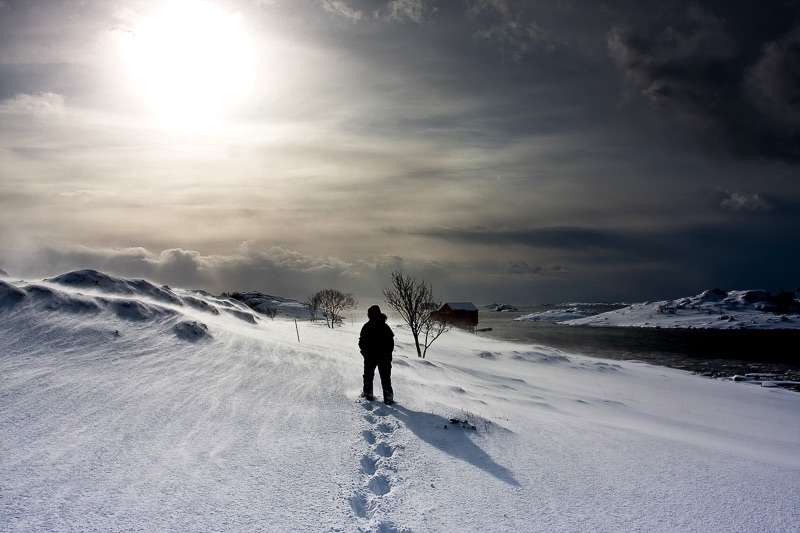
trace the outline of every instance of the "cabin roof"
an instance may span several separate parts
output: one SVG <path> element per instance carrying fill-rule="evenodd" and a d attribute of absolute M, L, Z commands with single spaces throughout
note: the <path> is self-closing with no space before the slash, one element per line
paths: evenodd
<path fill-rule="evenodd" d="M 478 308 L 471 302 L 445 302 L 444 306 L 445 305 L 449 306 L 453 311 L 478 311 Z"/>

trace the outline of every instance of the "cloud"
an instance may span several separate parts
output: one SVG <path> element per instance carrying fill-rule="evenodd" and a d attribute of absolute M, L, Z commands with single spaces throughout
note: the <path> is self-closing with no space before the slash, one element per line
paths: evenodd
<path fill-rule="evenodd" d="M 523 7 L 514 7 L 504 0 L 472 0 L 468 5 L 467 14 L 479 22 L 480 26 L 474 35 L 477 39 L 489 41 L 494 43 L 511 56 L 513 60 L 518 61 L 524 56 L 539 48 L 550 50 L 555 48 L 555 39 L 553 35 L 541 27 L 529 14 L 530 10 Z"/>
<path fill-rule="evenodd" d="M 81 203 L 86 204 L 96 201 L 104 201 L 110 198 L 117 196 L 117 193 L 105 190 L 100 190 L 83 189 L 79 190 L 67 191 L 58 193 L 58 197 L 73 199 Z"/>
<path fill-rule="evenodd" d="M 720 204 L 723 209 L 733 211 L 763 212 L 773 210 L 774 206 L 757 194 L 749 194 L 733 192 L 734 193 L 726 193 Z"/>
<path fill-rule="evenodd" d="M 789 132 L 800 130 L 800 28 L 795 28 L 793 31 L 777 40 L 770 42 L 763 47 L 763 53 L 756 64 L 746 72 L 746 81 L 750 96 L 757 107 L 766 114 L 777 124 L 782 126 Z"/>
<path fill-rule="evenodd" d="M 328 287 L 341 287 L 360 294 L 377 293 L 381 275 L 403 264 L 402 257 L 382 257 L 372 261 L 349 262 L 338 258 L 306 254 L 280 246 L 264 246 L 252 241 L 242 242 L 232 253 L 204 254 L 198 251 L 176 248 L 155 252 L 143 247 L 108 247 L 52 243 L 40 246 L 28 244 L 24 246 L 0 248 L 7 270 L 28 278 L 46 277 L 82 268 L 91 268 L 126 277 L 143 277 L 154 282 L 185 288 L 202 288 L 216 293 L 233 290 L 257 290 L 276 293 L 285 297 L 303 298 L 308 291 Z"/>
<path fill-rule="evenodd" d="M 382 9 L 375 14 L 380 18 L 403 23 L 407 21 L 411 21 L 417 24 L 422 24 L 429 16 L 438 11 L 437 7 L 429 7 L 427 0 L 392 0 Z"/>
<path fill-rule="evenodd" d="M 693 113 L 712 103 L 711 99 L 718 95 L 720 90 L 731 91 L 736 85 L 736 72 L 730 72 L 736 59 L 736 47 L 733 39 L 725 30 L 718 18 L 694 5 L 656 35 L 644 35 L 636 30 L 613 28 L 608 35 L 607 42 L 610 54 L 631 83 L 650 104 L 665 111 L 673 104 L 683 107 Z"/>
<path fill-rule="evenodd" d="M 535 265 L 529 266 L 525 261 L 509 261 L 505 266 L 500 269 L 500 273 L 512 275 L 520 275 L 535 274 L 539 273 L 543 270 L 541 266 Z"/>
<path fill-rule="evenodd" d="M 353 9 L 343 0 L 323 0 L 322 5 L 323 9 L 327 12 L 341 17 L 351 21 L 356 22 L 363 20 L 365 16 L 363 12 L 359 10 Z"/>
<path fill-rule="evenodd" d="M 735 18 L 741 15 L 730 12 L 723 18 L 693 2 L 667 11 L 660 17 L 610 29 L 606 37 L 609 53 L 635 93 L 656 110 L 677 114 L 684 122 L 698 131 L 709 146 L 716 146 L 738 156 L 800 161 L 800 105 L 797 98 L 800 93 L 800 79 L 797 75 L 800 32 L 796 29 L 777 39 L 772 35 L 766 42 L 742 30 Z M 760 58 L 751 63 L 760 52 Z"/>
<path fill-rule="evenodd" d="M 416 24 L 423 24 L 432 15 L 438 12 L 438 8 L 429 6 L 428 0 L 392 0 L 387 2 L 381 7 L 373 11 L 371 15 L 360 9 L 352 7 L 346 0 L 323 0 L 321 6 L 326 12 L 353 22 L 361 22 L 369 19 L 386 21 L 399 23 L 412 22 Z"/>
<path fill-rule="evenodd" d="M 608 250 L 625 250 L 637 247 L 649 247 L 645 239 L 633 232 L 610 229 L 602 229 L 574 226 L 561 226 L 557 227 L 507 229 L 435 228 L 420 230 L 411 230 L 410 233 L 452 241 L 475 244 L 500 246 L 512 244 L 565 251 Z"/>
<path fill-rule="evenodd" d="M 555 265 L 551 267 L 545 268 L 539 265 L 530 265 L 524 261 L 514 260 L 510 261 L 499 269 L 499 274 L 513 276 L 562 276 L 570 273 L 571 268 L 561 265 Z"/>
<path fill-rule="evenodd" d="M 13 97 L 0 102 L 0 109 L 6 112 L 24 114 L 41 115 L 58 115 L 64 112 L 66 96 L 51 92 L 41 92 L 43 93 L 31 94 L 19 93 Z"/>

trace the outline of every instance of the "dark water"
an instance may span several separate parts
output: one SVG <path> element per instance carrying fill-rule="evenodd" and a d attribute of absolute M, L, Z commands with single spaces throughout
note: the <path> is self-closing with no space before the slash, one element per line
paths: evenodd
<path fill-rule="evenodd" d="M 726 375 L 731 373 L 800 371 L 800 330 L 704 330 L 571 326 L 565 326 L 549 322 L 517 321 L 513 319 L 533 312 L 556 309 L 558 307 L 521 308 L 519 312 L 490 312 L 481 310 L 479 328 L 492 328 L 492 331 L 478 333 L 478 335 L 530 344 L 538 344 L 557 348 L 566 352 L 613 360 L 638 360 L 676 368 L 681 368 L 709 375 Z M 618 308 L 610 307 L 601 311 Z"/>

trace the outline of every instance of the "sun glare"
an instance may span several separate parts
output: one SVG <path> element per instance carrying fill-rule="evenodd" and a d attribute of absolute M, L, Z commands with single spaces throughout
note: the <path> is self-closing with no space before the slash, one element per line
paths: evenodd
<path fill-rule="evenodd" d="M 172 2 L 139 24 L 128 41 L 127 58 L 132 82 L 151 108 L 167 121 L 179 126 L 189 126 L 220 117 L 247 94 L 251 87 L 255 60 L 254 47 L 244 28 L 240 14 L 228 13 L 211 2 Z"/>

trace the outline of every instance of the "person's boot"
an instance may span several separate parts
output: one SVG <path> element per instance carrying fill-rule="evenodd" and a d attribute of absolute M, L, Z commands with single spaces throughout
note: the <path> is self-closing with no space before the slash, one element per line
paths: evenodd
<path fill-rule="evenodd" d="M 383 392 L 384 394 L 384 403 L 387 405 L 391 405 L 395 403 L 393 399 L 393 392 L 384 390 Z"/>
<path fill-rule="evenodd" d="M 374 401 L 375 399 L 374 395 L 373 394 L 373 389 L 372 387 L 365 384 L 361 396 L 367 400 L 370 401 Z"/>

